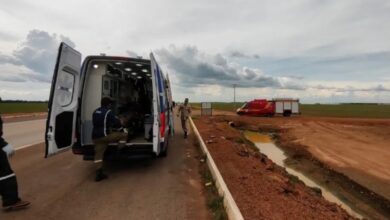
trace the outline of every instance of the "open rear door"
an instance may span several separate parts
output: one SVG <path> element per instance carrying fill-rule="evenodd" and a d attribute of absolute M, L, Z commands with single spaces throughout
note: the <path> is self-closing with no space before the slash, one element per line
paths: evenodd
<path fill-rule="evenodd" d="M 169 110 L 169 122 L 170 132 L 171 136 L 174 136 L 174 117 L 173 106 L 172 93 L 171 86 L 168 74 L 166 76 L 166 85 L 167 95 L 169 107 L 168 112 Z"/>
<path fill-rule="evenodd" d="M 153 121 L 154 119 L 153 126 L 153 152 L 154 152 L 158 155 L 160 152 L 160 136 L 159 132 L 160 122 L 160 115 L 161 111 L 160 102 L 163 100 L 160 100 L 159 88 L 159 84 L 158 80 L 159 76 L 159 67 L 157 63 L 153 54 L 154 53 L 150 53 L 151 67 L 152 73 L 153 103 Z"/>
<path fill-rule="evenodd" d="M 64 43 L 61 43 L 59 48 L 56 65 L 54 70 L 48 107 L 48 114 L 45 137 L 46 149 L 45 157 L 52 155 L 65 150 L 71 147 L 74 141 L 73 136 L 75 129 L 76 114 L 78 102 L 79 83 L 80 79 L 81 55 L 80 53 Z"/>

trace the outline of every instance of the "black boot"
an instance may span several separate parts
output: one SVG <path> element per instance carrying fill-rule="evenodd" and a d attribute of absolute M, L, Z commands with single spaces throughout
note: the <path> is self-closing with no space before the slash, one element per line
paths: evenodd
<path fill-rule="evenodd" d="M 184 132 L 184 138 L 186 139 L 188 135 L 187 136 L 187 132 Z"/>
<path fill-rule="evenodd" d="M 98 169 L 96 173 L 95 181 L 98 182 L 107 178 L 109 177 L 107 175 L 103 173 L 103 169 Z"/>
<path fill-rule="evenodd" d="M 3 210 L 6 211 L 12 211 L 17 210 L 28 207 L 30 204 L 31 203 L 27 201 L 23 201 L 21 200 L 11 205 L 5 206 L 3 206 Z"/>

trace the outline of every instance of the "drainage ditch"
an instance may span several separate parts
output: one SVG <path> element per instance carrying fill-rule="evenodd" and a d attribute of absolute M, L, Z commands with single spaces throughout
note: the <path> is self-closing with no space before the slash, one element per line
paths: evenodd
<path fill-rule="evenodd" d="M 285 151 L 274 144 L 272 140 L 272 136 L 269 134 L 263 134 L 256 132 L 248 131 L 244 131 L 245 138 L 252 142 L 260 151 L 260 152 L 264 154 L 275 163 L 280 166 L 286 169 L 288 173 L 297 177 L 309 187 L 314 187 L 320 189 L 323 197 L 327 200 L 334 203 L 338 204 L 346 210 L 350 214 L 355 217 L 360 218 L 364 217 L 360 214 L 355 210 L 348 204 L 340 198 L 335 193 L 331 191 L 325 186 L 318 183 L 313 179 L 301 172 L 290 167 L 285 161 L 288 157 Z"/>

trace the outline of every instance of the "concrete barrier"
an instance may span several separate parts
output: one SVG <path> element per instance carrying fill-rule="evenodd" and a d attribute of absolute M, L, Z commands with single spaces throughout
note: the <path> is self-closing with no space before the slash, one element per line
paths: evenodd
<path fill-rule="evenodd" d="M 242 220 L 244 219 L 240 211 L 229 190 L 213 159 L 206 146 L 191 117 L 190 116 L 189 120 L 194 133 L 198 139 L 200 144 L 200 146 L 203 152 L 207 157 L 206 161 L 214 180 L 219 193 L 223 198 L 224 205 L 229 219 L 234 220 Z"/>

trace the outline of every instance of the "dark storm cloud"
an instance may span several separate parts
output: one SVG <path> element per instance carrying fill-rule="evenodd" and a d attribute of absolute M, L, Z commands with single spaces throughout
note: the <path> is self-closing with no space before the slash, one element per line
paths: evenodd
<path fill-rule="evenodd" d="M 54 64 L 58 50 L 59 44 L 62 40 L 72 47 L 75 47 L 75 44 L 68 38 L 61 35 L 59 37 L 55 34 L 50 35 L 48 32 L 37 30 L 33 30 L 29 32 L 26 40 L 22 43 L 18 49 L 14 50 L 13 54 L 15 58 L 21 62 L 25 66 L 38 73 L 43 74 L 48 74 L 52 72 Z"/>
<path fill-rule="evenodd" d="M 48 32 L 39 30 L 31 30 L 24 41 L 13 51 L 12 55 L 8 55 L 0 54 L 0 64 L 11 64 L 15 66 L 15 68 L 24 69 L 24 72 L 14 73 L 10 73 L 4 72 L 0 78 L 3 81 L 12 81 L 16 82 L 27 81 L 31 81 L 50 82 L 51 76 L 53 71 L 60 42 L 66 42 L 70 47 L 75 47 L 75 44 L 69 38 L 62 35 L 50 34 Z"/>
<path fill-rule="evenodd" d="M 222 54 L 209 55 L 199 51 L 197 47 L 193 46 L 180 47 L 170 46 L 168 49 L 166 48 L 156 51 L 159 57 L 175 75 L 179 80 L 181 85 L 186 87 L 190 86 L 209 85 L 214 84 L 226 87 L 236 84 L 241 87 L 254 88 L 259 88 L 268 87 L 284 89 L 302 90 L 304 87 L 295 82 L 290 78 L 283 78 L 275 77 L 264 74 L 262 70 L 244 67 L 234 63 L 230 63 Z"/>

